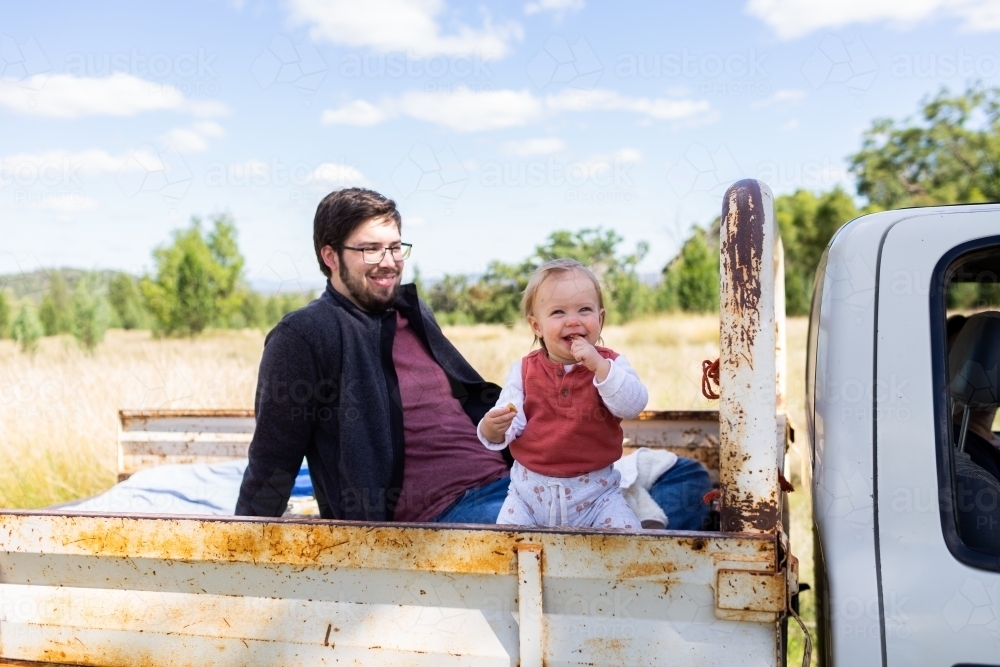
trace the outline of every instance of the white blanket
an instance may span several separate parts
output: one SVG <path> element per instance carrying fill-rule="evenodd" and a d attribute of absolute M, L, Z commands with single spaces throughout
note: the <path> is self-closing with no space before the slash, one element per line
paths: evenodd
<path fill-rule="evenodd" d="M 643 447 L 633 453 L 623 457 L 613 465 L 621 476 L 621 486 L 623 494 L 629 506 L 639 519 L 644 528 L 667 528 L 670 520 L 650 495 L 648 491 L 658 478 L 676 463 L 678 456 L 668 451 L 651 449 Z"/>

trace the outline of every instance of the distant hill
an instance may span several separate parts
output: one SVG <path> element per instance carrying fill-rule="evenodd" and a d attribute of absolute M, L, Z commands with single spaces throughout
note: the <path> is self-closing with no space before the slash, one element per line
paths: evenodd
<path fill-rule="evenodd" d="M 26 273 L 0 274 L 0 290 L 4 291 L 7 297 L 19 301 L 26 297 L 37 304 L 48 291 L 52 273 L 57 272 L 61 273 L 72 291 L 80 279 L 87 275 L 95 275 L 100 286 L 106 286 L 115 275 L 122 272 L 108 269 L 95 271 L 71 268 L 61 268 L 59 269 L 39 269 Z M 266 296 L 274 294 L 293 294 L 304 293 L 313 294 L 321 292 L 324 287 L 318 280 L 306 281 L 282 282 L 258 279 L 250 281 L 250 289 Z"/>
<path fill-rule="evenodd" d="M 16 300 L 20 300 L 25 297 L 34 302 L 39 303 L 44 295 L 48 290 L 53 272 L 61 273 L 67 282 L 71 292 L 79 280 L 85 276 L 90 275 L 96 276 L 98 283 L 102 286 L 107 285 L 114 276 L 122 272 L 111 270 L 104 270 L 92 271 L 70 268 L 59 269 L 38 269 L 30 272 L 0 275 L 0 290 L 4 291 L 8 297 L 12 297 Z"/>

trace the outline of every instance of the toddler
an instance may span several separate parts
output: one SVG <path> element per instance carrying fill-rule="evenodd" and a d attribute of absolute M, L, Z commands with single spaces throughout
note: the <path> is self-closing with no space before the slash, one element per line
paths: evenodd
<path fill-rule="evenodd" d="M 638 530 L 641 524 L 626 502 L 619 487 L 620 476 L 612 464 L 622 456 L 622 418 L 634 418 L 645 408 L 648 393 L 625 357 L 598 345 L 605 315 L 601 288 L 593 273 L 575 260 L 557 259 L 545 263 L 534 272 L 523 294 L 522 309 L 541 347 L 512 365 L 496 406 L 478 424 L 478 437 L 488 449 L 499 450 L 509 446 L 515 461 L 507 497 L 501 509 L 497 524 L 591 527 Z"/>

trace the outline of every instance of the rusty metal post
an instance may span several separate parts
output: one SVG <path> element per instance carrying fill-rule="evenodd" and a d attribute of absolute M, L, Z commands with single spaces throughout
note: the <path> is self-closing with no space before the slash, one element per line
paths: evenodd
<path fill-rule="evenodd" d="M 742 180 L 730 187 L 724 197 L 721 222 L 720 357 L 720 479 L 722 490 L 721 529 L 728 532 L 776 532 L 780 529 L 779 450 L 776 437 L 777 424 L 775 258 L 778 233 L 774 219 L 773 196 L 769 188 L 756 180 Z"/>
<path fill-rule="evenodd" d="M 784 257 L 783 244 L 776 228 L 776 240 L 774 256 L 774 279 L 775 319 L 776 369 L 775 373 L 776 385 L 776 408 L 778 413 L 785 413 L 787 409 L 786 403 L 787 381 L 787 346 L 786 323 L 785 284 Z"/>

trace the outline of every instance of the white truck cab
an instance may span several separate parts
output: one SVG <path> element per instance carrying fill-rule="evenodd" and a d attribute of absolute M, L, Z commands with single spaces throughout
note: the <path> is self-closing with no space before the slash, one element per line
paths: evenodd
<path fill-rule="evenodd" d="M 864 216 L 844 226 L 829 245 L 817 273 L 809 334 L 806 407 L 811 448 L 821 650 L 828 665 L 1000 665 L 1000 527 L 995 484 L 975 472 L 982 485 L 972 488 L 956 428 L 969 401 L 960 394 L 962 377 L 980 393 L 972 407 L 995 410 L 997 399 L 996 352 L 981 358 L 950 358 L 946 324 L 949 295 L 960 283 L 975 284 L 988 296 L 1000 276 L 1000 206 L 992 204 L 900 210 Z M 1000 350 L 1000 338 L 972 347 L 978 350 Z M 987 298 L 975 310 L 995 310 Z"/>

